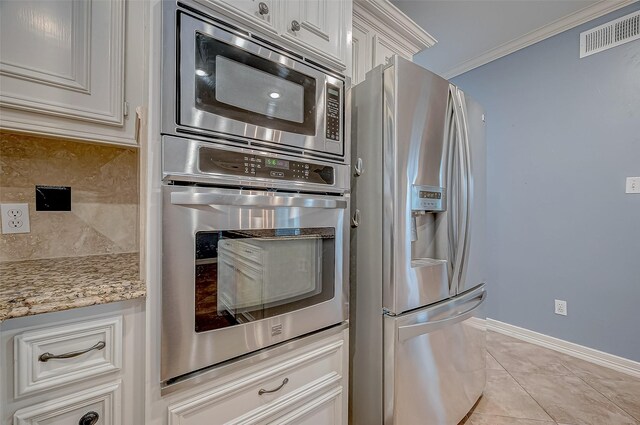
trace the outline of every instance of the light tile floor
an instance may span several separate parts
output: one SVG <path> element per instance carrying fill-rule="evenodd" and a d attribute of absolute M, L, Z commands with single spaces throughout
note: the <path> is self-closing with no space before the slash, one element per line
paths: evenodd
<path fill-rule="evenodd" d="M 535 345 L 493 332 L 487 332 L 487 385 L 483 396 L 461 425 L 640 425 L 640 379 Z"/>

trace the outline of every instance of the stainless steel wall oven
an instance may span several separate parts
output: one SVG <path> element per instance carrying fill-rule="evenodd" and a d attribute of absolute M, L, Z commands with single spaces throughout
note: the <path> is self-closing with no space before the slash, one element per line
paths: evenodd
<path fill-rule="evenodd" d="M 163 5 L 162 134 L 190 137 L 214 138 L 241 145 L 257 145 L 286 150 L 291 153 L 318 156 L 341 161 L 350 156 L 346 149 L 345 113 L 344 105 L 346 78 L 311 61 L 304 57 L 265 40 L 263 36 L 224 22 L 200 3 L 166 1 Z"/>
<path fill-rule="evenodd" d="M 282 342 L 342 323 L 347 319 L 347 291 L 349 196 L 349 165 L 281 154 L 265 150 L 232 147 L 214 142 L 165 136 L 162 140 L 163 156 L 163 261 L 161 379 L 166 386 L 185 376 L 266 348 Z"/>

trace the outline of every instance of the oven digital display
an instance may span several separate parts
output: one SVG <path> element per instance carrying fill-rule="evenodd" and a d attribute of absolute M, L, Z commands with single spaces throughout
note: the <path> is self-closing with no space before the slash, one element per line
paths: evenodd
<path fill-rule="evenodd" d="M 441 199 L 442 197 L 442 193 L 440 192 L 426 191 L 420 191 L 419 194 L 419 198 L 434 199 Z"/>
<path fill-rule="evenodd" d="M 265 164 L 267 167 L 274 168 L 289 170 L 290 168 L 289 161 L 277 159 L 267 158 L 265 160 Z"/>

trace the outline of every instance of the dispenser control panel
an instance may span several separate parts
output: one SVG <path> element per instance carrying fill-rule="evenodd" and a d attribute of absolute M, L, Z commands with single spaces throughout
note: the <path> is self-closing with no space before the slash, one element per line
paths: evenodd
<path fill-rule="evenodd" d="M 439 212 L 446 211 L 446 203 L 445 188 L 441 187 L 427 186 L 426 185 L 422 186 L 414 185 L 412 188 L 412 211 L 422 211 Z"/>

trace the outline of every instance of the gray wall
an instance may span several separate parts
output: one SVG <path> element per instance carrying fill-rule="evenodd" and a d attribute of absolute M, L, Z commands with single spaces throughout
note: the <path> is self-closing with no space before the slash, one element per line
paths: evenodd
<path fill-rule="evenodd" d="M 488 317 L 634 360 L 640 361 L 640 194 L 625 194 L 625 176 L 640 176 L 640 39 L 584 59 L 579 59 L 579 32 L 640 9 L 640 2 L 625 8 L 524 49 L 457 77 L 453 81 L 484 105 L 487 115 L 489 286 Z M 568 301 L 568 317 L 554 315 L 554 298 Z"/>

